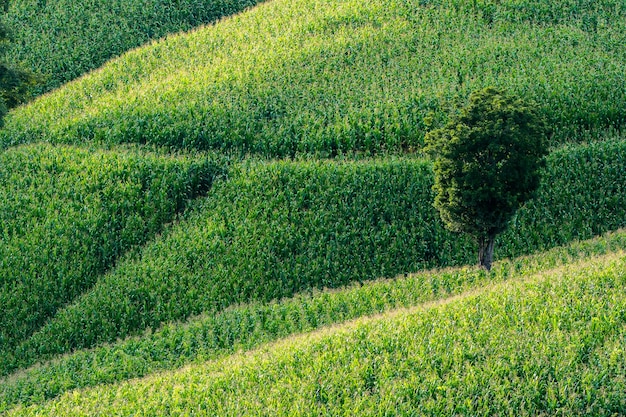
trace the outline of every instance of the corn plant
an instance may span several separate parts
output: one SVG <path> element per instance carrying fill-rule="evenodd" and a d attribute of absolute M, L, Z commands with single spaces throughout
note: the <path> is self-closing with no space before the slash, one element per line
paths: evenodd
<path fill-rule="evenodd" d="M 605 0 L 591 4 L 569 0 L 563 10 L 538 1 L 494 1 L 316 0 L 279 0 L 265 3 L 236 16 L 188 33 L 172 36 L 130 52 L 86 76 L 8 115 L 6 128 L 0 134 L 0 146 L 43 140 L 58 143 L 151 143 L 178 148 L 231 150 L 273 157 L 313 154 L 320 156 L 418 152 L 428 129 L 444 125 L 451 107 L 471 92 L 492 85 L 524 99 L 535 101 L 552 128 L 553 142 L 574 141 L 581 132 L 621 128 L 626 118 L 626 88 L 624 72 L 626 33 L 626 6 L 619 0 Z"/>

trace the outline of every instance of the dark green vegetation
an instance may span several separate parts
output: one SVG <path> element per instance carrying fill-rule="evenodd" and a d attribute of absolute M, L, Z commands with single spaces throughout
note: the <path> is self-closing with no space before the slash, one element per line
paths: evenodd
<path fill-rule="evenodd" d="M 245 304 L 230 308 L 218 314 L 200 316 L 183 325 L 171 323 L 154 332 L 89 351 L 82 351 L 30 369 L 0 381 L 0 413 L 19 403 L 28 405 L 44 402 L 74 388 L 101 385 L 144 376 L 160 370 L 172 370 L 191 363 L 196 363 L 229 355 L 240 349 L 250 349 L 280 338 L 360 317 L 409 307 L 455 295 L 493 283 L 514 279 L 577 262 L 585 258 L 613 253 L 626 249 L 626 232 L 618 231 L 592 240 L 577 242 L 529 257 L 497 262 L 490 275 L 477 269 L 455 269 L 427 272 L 396 279 L 372 281 L 364 285 L 353 285 L 339 291 L 304 294 L 278 302 Z"/>
<path fill-rule="evenodd" d="M 621 127 L 626 119 L 626 47 L 626 4 L 620 0 L 564 2 L 554 8 L 541 1 L 467 1 L 453 0 L 432 2 L 397 0 L 358 1 L 310 0 L 275 0 L 210 27 L 165 40 L 131 52 L 87 76 L 9 115 L 0 146 L 43 140 L 58 143 L 102 142 L 112 144 L 126 142 L 159 144 L 178 148 L 229 149 L 275 157 L 306 153 L 324 156 L 340 154 L 401 152 L 420 149 L 426 129 L 442 125 L 455 101 L 466 99 L 472 91 L 491 85 L 504 89 L 516 96 L 536 101 L 555 134 L 554 142 L 577 139 L 571 135 L 590 129 Z"/>
<path fill-rule="evenodd" d="M 436 194 L 434 203 L 444 224 L 452 231 L 468 233 L 479 244 L 479 264 L 489 270 L 492 264 L 496 236 L 505 230 L 518 209 L 533 196 L 540 184 L 540 170 L 545 164 L 544 158 L 548 151 L 546 139 L 547 129 L 543 119 L 532 105 L 511 97 L 491 86 L 471 94 L 467 105 L 459 110 L 445 127 L 431 131 L 426 136 L 426 151 L 434 157 L 433 169 L 435 178 L 433 188 Z"/>
<path fill-rule="evenodd" d="M 130 259 L 123 261 L 88 292 L 58 314 L 18 348 L 15 355 L 17 362 L 4 364 L 7 369 L 28 365 L 39 359 L 127 336 L 171 320 L 181 320 L 201 312 L 218 312 L 229 306 L 250 301 L 268 301 L 313 288 L 335 287 L 379 277 L 392 277 L 401 273 L 437 266 L 473 263 L 473 242 L 446 231 L 432 206 L 433 175 L 428 162 L 410 159 L 389 159 L 382 161 L 341 162 L 293 162 L 253 163 L 229 174 L 229 180 L 216 183 L 206 199 L 200 202 L 177 224 Z M 592 145 L 574 146 L 555 152 L 549 157 L 542 189 L 535 200 L 521 210 L 509 230 L 501 236 L 496 258 L 519 256 L 626 226 L 626 163 L 626 142 L 608 141 Z"/>
<path fill-rule="evenodd" d="M 8 0 L 2 0 L 0 3 L 0 128 L 3 124 L 3 119 L 9 109 L 13 108 L 24 101 L 29 89 L 35 82 L 35 77 L 30 72 L 15 67 L 15 62 L 8 62 L 5 56 L 11 42 L 11 30 L 7 25 L 4 18 L 4 14 L 8 8 Z"/>
<path fill-rule="evenodd" d="M 241 11 L 256 4 L 254 0 L 92 0 L 11 0 L 6 22 L 13 28 L 13 35 L 17 42 L 9 54 L 9 59 L 35 71 L 44 78 L 44 82 L 38 87 L 36 92 L 46 92 L 101 66 L 108 60 L 154 39 L 216 21 L 221 18 Z"/>
<path fill-rule="evenodd" d="M 68 147 L 53 147 L 49 145 L 32 145 L 5 150 L 0 156 L 0 301 L 2 308 L 0 321 L 0 364 L 9 361 L 12 348 L 34 333 L 61 308 L 90 288 L 124 253 L 147 242 L 186 205 L 187 200 L 207 191 L 218 168 L 209 159 L 151 155 L 146 153 L 91 151 Z"/>
<path fill-rule="evenodd" d="M 374 0 L 273 0 L 215 25 L 159 41 L 133 51 L 11 113 L 0 135 L 2 233 L 0 247 L 16 255 L 0 257 L 12 275 L 1 282 L 10 306 L 24 305 L 40 318 L 14 335 L 10 317 L 3 317 L 1 331 L 8 335 L 0 353 L 0 413 L 114 415 L 207 410 L 227 415 L 220 407 L 241 404 L 232 414 L 257 414 L 257 404 L 278 416 L 286 405 L 334 415 L 416 410 L 434 414 L 541 414 L 624 414 L 623 372 L 613 358 L 623 353 L 624 299 L 623 231 L 592 242 L 571 243 L 626 226 L 626 141 L 619 131 L 625 120 L 626 5 L 618 0 L 549 2 L 530 0 Z M 426 131 L 446 125 L 449 113 L 473 91 L 491 84 L 523 99 L 536 101 L 554 134 L 540 190 L 511 220 L 510 228 L 499 236 L 494 267 L 490 273 L 466 267 L 402 276 L 429 268 L 473 263 L 474 242 L 445 231 L 432 205 L 433 165 L 419 157 Z M 364 325 L 266 346 L 278 338 L 376 312 L 392 312 Z M 115 383 L 143 375 L 150 379 L 65 396 L 45 403 L 75 387 Z M 267 361 L 227 355 L 251 347 L 276 350 Z M 150 377 L 150 373 L 191 364 L 187 371 Z M 418 314 L 393 312 L 398 307 L 418 306 Z M 58 290 L 65 299 L 39 292 L 38 287 Z M 39 311 L 36 299 L 55 304 L 50 310 Z M 421 304 L 456 295 L 439 307 Z M 19 403 L 51 408 L 26 411 Z M 33 287 L 27 293 L 17 291 L 22 281 Z M 507 280 L 487 291 L 476 288 Z M 211 405 L 211 393 L 226 403 Z M 504 260 L 531 252 L 533 258 Z M 336 390 L 339 377 L 347 390 Z"/>

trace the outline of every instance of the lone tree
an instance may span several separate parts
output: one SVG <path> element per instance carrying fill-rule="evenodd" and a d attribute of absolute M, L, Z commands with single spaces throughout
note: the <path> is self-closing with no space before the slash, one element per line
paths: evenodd
<path fill-rule="evenodd" d="M 436 195 L 434 203 L 444 223 L 451 231 L 468 233 L 477 241 L 479 249 L 479 264 L 487 270 L 491 269 L 495 239 L 498 234 L 505 230 L 509 222 L 523 203 L 532 197 L 540 182 L 540 169 L 545 163 L 544 157 L 547 153 L 547 129 L 545 123 L 533 106 L 511 97 L 496 88 L 489 87 L 471 94 L 468 105 L 454 115 L 445 127 L 431 131 L 426 136 L 426 150 L 434 159 L 435 189 Z"/>

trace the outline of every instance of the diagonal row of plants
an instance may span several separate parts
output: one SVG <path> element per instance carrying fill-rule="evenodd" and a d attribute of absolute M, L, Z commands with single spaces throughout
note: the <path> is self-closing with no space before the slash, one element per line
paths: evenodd
<path fill-rule="evenodd" d="M 527 100 L 535 100 L 553 129 L 555 142 L 570 138 L 573 133 L 600 128 L 620 128 L 626 118 L 626 79 L 625 75 L 626 9 L 622 1 L 604 0 L 589 7 L 587 2 L 570 1 L 559 10 L 534 0 L 516 1 L 432 1 L 380 0 L 374 1 L 274 0 L 210 27 L 166 39 L 129 53 L 94 72 L 12 113 L 6 120 L 7 127 L 0 135 L 1 146 L 43 140 L 54 142 L 152 143 L 180 148 L 229 149 L 275 157 L 305 153 L 327 156 L 345 153 L 397 153 L 421 148 L 425 131 L 444 122 L 452 104 L 484 86 L 495 85 Z"/>
<path fill-rule="evenodd" d="M 450 233 L 443 228 L 432 205 L 432 171 L 428 161 L 388 158 L 374 161 L 353 161 L 249 162 L 231 170 L 229 180 L 216 183 L 207 198 L 197 202 L 181 222 L 100 278 L 94 287 L 58 314 L 31 337 L 15 348 L 13 356 L 4 355 L 3 374 L 54 355 L 113 341 L 174 320 L 182 320 L 200 313 L 212 314 L 239 303 L 280 299 L 311 288 L 339 287 L 358 280 L 362 281 L 440 266 L 475 263 L 473 242 Z M 585 145 L 565 147 L 549 156 L 542 187 L 536 199 L 521 210 L 508 231 L 501 236 L 496 257 L 511 257 L 560 245 L 575 239 L 583 239 L 625 226 L 625 176 L 626 144 L 622 139 Z"/>
<path fill-rule="evenodd" d="M 155 374 L 146 378 L 72 393 L 50 402 L 28 407 L 18 405 L 6 415 L 129 415 L 140 407 L 143 413 L 158 416 L 194 411 L 222 415 L 355 415 L 457 415 L 614 415 L 624 412 L 623 392 L 626 388 L 624 377 L 623 341 L 626 336 L 626 259 L 623 251 L 536 274 L 524 274 L 523 279 L 500 284 L 438 304 L 397 312 L 264 346 L 257 350 L 187 367 L 179 371 Z"/>
<path fill-rule="evenodd" d="M 626 232 L 618 231 L 591 240 L 576 242 L 528 257 L 499 261 L 490 274 L 475 268 L 464 268 L 433 271 L 387 280 L 379 280 L 360 285 L 352 285 L 338 291 L 305 293 L 295 297 L 267 304 L 255 303 L 233 307 L 214 315 L 203 315 L 183 324 L 170 323 L 156 331 L 112 345 L 75 353 L 26 370 L 0 381 L 0 413 L 16 405 L 41 404 L 70 390 L 118 382 L 145 376 L 159 371 L 176 369 L 189 364 L 212 360 L 231 354 L 241 349 L 248 350 L 278 339 L 365 316 L 387 312 L 400 308 L 406 308 L 460 294 L 494 283 L 514 280 L 587 259 L 626 250 Z"/>
<path fill-rule="evenodd" d="M 98 151 L 41 144 L 8 149 L 0 154 L 0 303 L 2 310 L 0 317 L 0 352 L 4 362 L 12 348 L 31 335 L 59 310 L 91 287 L 105 271 L 112 267 L 123 254 L 146 243 L 184 208 L 188 200 L 206 192 L 222 167 L 209 158 L 151 154 L 137 150 L 115 151 Z"/>

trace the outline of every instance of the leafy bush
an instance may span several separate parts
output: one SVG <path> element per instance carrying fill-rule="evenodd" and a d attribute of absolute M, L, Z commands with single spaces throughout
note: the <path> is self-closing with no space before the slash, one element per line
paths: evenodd
<path fill-rule="evenodd" d="M 274 157 L 308 153 L 325 156 L 349 153 L 399 153 L 421 148 L 425 131 L 444 124 L 450 107 L 473 91 L 492 84 L 524 99 L 536 101 L 554 131 L 556 142 L 590 129 L 623 127 L 626 116 L 626 83 L 623 72 L 626 55 L 626 6 L 620 0 L 601 0 L 588 9 L 571 0 L 562 12 L 551 6 L 546 9 L 536 0 L 491 2 L 450 0 L 432 1 L 378 0 L 316 1 L 313 8 L 311 0 L 276 0 L 192 33 L 174 36 L 128 53 L 100 69 L 8 115 L 6 129 L 0 133 L 0 146 L 43 140 L 54 142 L 154 143 L 178 148 L 231 149 Z M 595 30 L 587 29 L 585 21 L 596 19 Z"/>
<path fill-rule="evenodd" d="M 10 51 L 10 60 L 23 64 L 45 76 L 46 82 L 38 88 L 38 92 L 46 92 L 99 67 L 107 61 L 129 50 L 172 33 L 189 30 L 203 24 L 214 22 L 221 18 L 241 11 L 255 4 L 259 0 L 145 0 L 109 1 L 105 0 L 85 1 L 59 0 L 51 1 L 11 0 L 7 21 L 14 30 L 13 36 L 20 43 Z"/>
<path fill-rule="evenodd" d="M 0 318 L 0 356 L 6 361 L 10 349 L 32 334 L 60 309 L 91 287 L 100 275 L 113 266 L 124 253 L 143 244 L 153 236 L 184 207 L 188 199 L 207 191 L 218 168 L 217 164 L 201 158 L 161 156 L 135 152 L 92 151 L 68 147 L 56 147 L 41 144 L 10 149 L 0 154 L 0 292 L 2 311 Z"/>
<path fill-rule="evenodd" d="M 493 259 L 495 237 L 506 229 L 510 221 L 520 207 L 533 196 L 540 184 L 540 169 L 545 162 L 544 158 L 548 152 L 545 124 L 532 105 L 491 87 L 471 93 L 468 105 L 460 109 L 445 127 L 429 132 L 425 139 L 426 144 L 425 151 L 432 155 L 433 161 L 435 199 L 434 204 L 447 228 L 470 235 L 479 245 L 479 264 L 489 270 Z"/>

